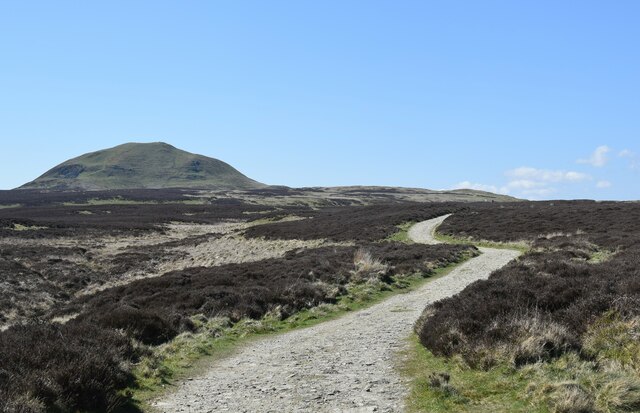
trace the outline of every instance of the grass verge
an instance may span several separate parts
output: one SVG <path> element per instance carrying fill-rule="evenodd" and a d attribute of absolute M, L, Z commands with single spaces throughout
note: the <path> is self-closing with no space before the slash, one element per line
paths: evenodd
<path fill-rule="evenodd" d="M 436 232 L 434 234 L 435 239 L 444 243 L 451 244 L 458 244 L 473 245 L 477 247 L 517 250 L 523 253 L 528 252 L 531 248 L 529 244 L 525 242 L 498 242 L 483 240 L 477 240 L 469 238 L 461 238 Z"/>
<path fill-rule="evenodd" d="M 544 413 L 549 412 L 545 406 L 534 398 L 527 397 L 527 389 L 531 379 L 532 372 L 517 370 L 505 364 L 497 366 L 486 371 L 470 369 L 461 358 L 453 357 L 449 359 L 435 356 L 420 344 L 415 333 L 410 339 L 410 346 L 403 355 L 402 360 L 401 372 L 410 379 L 411 388 L 407 403 L 407 412 L 511 412 Z"/>
<path fill-rule="evenodd" d="M 585 357 L 574 350 L 550 361 L 528 364 L 520 368 L 514 367 L 512 362 L 504 361 L 487 370 L 469 368 L 461 357 L 455 356 L 450 358 L 436 357 L 419 343 L 417 336 L 412 336 L 410 346 L 404 355 L 401 370 L 411 381 L 411 389 L 407 402 L 407 412 L 483 412 L 508 413 L 515 412 L 550 413 L 619 413 L 640 411 L 640 379 L 638 375 L 638 346 L 628 333 L 631 329 L 637 332 L 637 321 L 625 321 L 618 319 L 611 326 L 609 314 L 593 326 L 589 334 L 596 339 L 590 346 L 598 349 L 602 346 L 616 353 L 600 352 L 597 357 Z M 624 340 L 610 339 L 612 334 Z M 606 324 L 602 329 L 599 324 Z"/>
<path fill-rule="evenodd" d="M 398 231 L 387 238 L 386 240 L 400 242 L 409 244 L 414 242 L 409 238 L 408 233 L 409 229 L 417 222 L 411 221 L 403 223 L 397 226 Z"/>
<path fill-rule="evenodd" d="M 176 383 L 205 371 L 215 360 L 229 355 L 244 345 L 269 335 L 312 326 L 373 305 L 395 294 L 410 292 L 433 280 L 443 277 L 456 267 L 468 259 L 473 257 L 469 254 L 455 264 L 435 269 L 430 275 L 416 274 L 394 277 L 393 284 L 378 283 L 351 284 L 347 294 L 341 296 L 336 304 L 324 304 L 298 313 L 281 321 L 277 310 L 258 320 L 246 319 L 232 325 L 226 318 L 207 319 L 196 315 L 193 320 L 197 328 L 197 333 L 183 333 L 170 342 L 157 347 L 134 368 L 133 372 L 136 378 L 137 386 L 124 391 L 132 396 L 132 404 L 127 409 L 153 410 L 151 402 L 162 394 L 170 390 Z"/>

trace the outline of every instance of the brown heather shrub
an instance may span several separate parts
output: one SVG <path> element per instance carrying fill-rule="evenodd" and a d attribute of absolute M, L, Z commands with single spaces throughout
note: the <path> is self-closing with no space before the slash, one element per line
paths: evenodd
<path fill-rule="evenodd" d="M 561 234 L 587 238 L 590 242 L 600 247 L 615 250 L 619 247 L 627 247 L 637 243 L 640 232 L 640 203 L 634 202 L 555 201 L 541 201 L 539 202 L 527 202 L 492 204 L 470 204 L 468 208 L 461 209 L 442 223 L 437 231 L 448 235 L 495 241 L 535 241 L 540 239 L 544 241 L 551 238 L 550 242 L 560 242 L 565 237 L 548 237 L 548 235 Z"/>
<path fill-rule="evenodd" d="M 269 224 L 252 227 L 245 232 L 248 237 L 264 237 L 268 239 L 329 239 L 339 241 L 376 241 L 384 239 L 398 231 L 397 226 L 412 221 L 421 221 L 463 210 L 471 204 L 441 203 L 406 203 L 401 205 L 381 205 L 333 208 L 324 209 L 313 213 L 309 219 Z"/>
<path fill-rule="evenodd" d="M 129 336 L 136 339 L 145 344 L 150 345 L 157 345 L 170 340 L 178 334 L 181 318 L 177 318 L 178 326 L 171 322 L 171 317 L 167 314 L 153 312 L 146 310 L 142 310 L 127 305 L 123 305 L 106 312 L 98 313 L 91 318 L 81 314 L 78 320 L 80 321 L 88 317 L 87 321 L 109 329 L 122 330 Z M 183 330 L 187 330 L 188 323 L 188 319 L 183 320 Z"/>
<path fill-rule="evenodd" d="M 156 203 L 166 201 L 177 201 L 194 200 L 186 195 L 190 192 L 132 190 L 123 191 L 46 193 L 11 191 L 0 191 L 0 198 L 14 198 L 29 206 L 21 208 L 0 209 L 0 236 L 15 238 L 72 237 L 97 234 L 128 235 L 162 231 L 161 224 L 173 222 L 185 222 L 209 224 L 233 220 L 246 220 L 250 217 L 257 219 L 293 214 L 305 215 L 309 212 L 307 208 L 282 206 L 278 207 L 248 204 L 239 200 L 227 199 L 209 200 L 206 205 L 175 203 Z M 93 199 L 113 199 L 119 197 L 123 200 L 138 202 L 153 201 L 153 203 L 92 205 L 62 205 L 61 202 L 86 202 Z M 14 224 L 41 228 L 36 230 L 22 231 L 14 231 L 10 229 Z M 159 199 L 150 198 L 154 193 L 158 195 Z M 259 213 L 254 216 L 246 213 Z"/>
<path fill-rule="evenodd" d="M 12 412 L 87 411 L 97 412 L 112 411 L 121 406 L 128 400 L 118 392 L 133 381 L 127 366 L 138 359 L 139 353 L 127 337 L 114 331 L 83 323 L 70 323 L 66 325 L 48 324 L 30 324 L 12 327 L 0 333 L 0 412 Z"/>
<path fill-rule="evenodd" d="M 59 314 L 80 314 L 63 325 L 47 323 L 16 326 L 0 333 L 0 412 L 86 411 L 97 412 L 117 410 L 129 400 L 120 391 L 133 383 L 129 367 L 146 347 L 133 343 L 137 341 L 152 345 L 166 342 L 180 332 L 194 330 L 190 316 L 200 315 L 195 319 L 209 320 L 219 317 L 231 323 L 242 322 L 248 325 L 267 315 L 284 318 L 299 310 L 335 301 L 353 277 L 354 257 L 358 255 L 357 264 L 368 271 L 383 268 L 389 269 L 387 282 L 394 282 L 390 274 L 415 273 L 430 274 L 434 266 L 457 262 L 467 255 L 477 253 L 475 247 L 455 245 L 410 245 L 391 243 L 366 243 L 358 247 L 329 247 L 291 252 L 282 258 L 210 268 L 191 268 L 109 289 L 76 300 Z M 356 254 L 358 248 L 368 252 Z"/>
<path fill-rule="evenodd" d="M 464 256 L 477 253 L 475 247 L 456 245 L 409 245 L 397 243 L 367 243 L 357 247 L 326 247 L 288 252 L 285 257 L 239 264 L 232 264 L 209 268 L 197 267 L 169 273 L 159 277 L 138 280 L 126 285 L 109 289 L 73 302 L 60 313 L 80 313 L 79 321 L 86 320 L 104 327 L 122 329 L 131 336 L 149 344 L 157 344 L 167 341 L 181 331 L 189 330 L 188 317 L 199 313 L 209 317 L 229 317 L 234 323 L 245 318 L 259 319 L 277 307 L 281 316 L 285 318 L 302 309 L 311 308 L 323 303 L 334 303 L 339 294 L 344 293 L 347 284 L 374 273 L 378 280 L 387 285 L 394 281 L 393 274 L 420 273 L 428 277 L 434 267 L 460 261 Z M 357 255 L 357 267 L 354 272 L 354 259 Z"/>
<path fill-rule="evenodd" d="M 488 279 L 474 283 L 457 295 L 435 303 L 428 309 L 429 316 L 423 318 L 421 328 L 418 332 L 421 342 L 435 354 L 449 356 L 460 353 L 471 363 L 477 363 L 478 349 L 492 349 L 516 356 L 514 361 L 519 364 L 555 357 L 568 350 L 581 348 L 583 336 L 591 324 L 609 309 L 620 307 L 623 296 L 625 303 L 634 303 L 640 296 L 640 257 L 637 247 L 630 247 L 607 261 L 595 264 L 571 260 L 560 251 L 533 252 L 495 272 Z M 623 305 L 627 313 L 638 311 L 638 306 Z"/>
<path fill-rule="evenodd" d="M 486 369 L 500 363 L 509 362 L 533 374 L 529 387 L 534 397 L 546 401 L 551 411 L 561 413 L 589 413 L 640 412 L 640 203 L 557 202 L 553 201 L 489 206 L 474 205 L 449 217 L 438 230 L 453 236 L 496 241 L 529 241 L 532 251 L 492 274 L 489 279 L 472 284 L 458 295 L 433 304 L 426 309 L 415 327 L 422 344 L 437 355 L 460 357 L 473 368 Z"/>

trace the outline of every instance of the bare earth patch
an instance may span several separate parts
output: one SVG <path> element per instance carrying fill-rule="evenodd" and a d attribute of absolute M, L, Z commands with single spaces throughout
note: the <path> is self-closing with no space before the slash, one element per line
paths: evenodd
<path fill-rule="evenodd" d="M 113 287 L 123 285 L 140 279 L 159 276 L 168 272 L 194 267 L 212 267 L 227 264 L 250 262 L 281 257 L 287 252 L 295 249 L 348 244 L 316 240 L 266 240 L 258 238 L 245 238 L 242 233 L 248 228 L 261 222 L 248 223 L 236 221 L 213 224 L 171 223 L 164 226 L 164 231 L 152 231 L 134 236 L 88 235 L 60 238 L 0 238 L 0 248 L 22 249 L 27 251 L 11 259 L 25 271 L 32 271 L 34 276 L 20 276 L 18 285 L 4 281 L 0 282 L 0 292 L 7 297 L 15 296 L 12 301 L 21 303 L 22 307 L 5 311 L 0 319 L 0 330 L 36 314 L 40 315 L 64 301 L 74 297 L 89 295 Z M 85 273 L 87 281 L 70 287 L 66 286 L 71 277 L 84 277 Z M 288 217 L 284 220 L 292 220 L 296 217 Z M 46 250 L 51 252 L 35 254 Z"/>

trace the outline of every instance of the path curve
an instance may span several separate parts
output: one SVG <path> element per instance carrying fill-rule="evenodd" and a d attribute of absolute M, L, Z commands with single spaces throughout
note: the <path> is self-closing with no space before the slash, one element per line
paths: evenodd
<path fill-rule="evenodd" d="M 489 274 L 518 256 L 520 252 L 510 250 L 481 248 L 482 254 L 458 266 L 448 275 L 428 283 L 416 291 L 396 295 L 376 305 L 315 326 L 265 338 L 247 345 L 231 356 L 215 362 L 207 373 L 178 385 L 176 391 L 155 402 L 154 406 L 161 412 L 312 412 L 402 412 L 408 386 L 396 369 L 398 352 L 406 346 L 413 324 L 427 304 L 456 294 L 476 280 L 487 278 Z M 410 229 L 409 235 L 415 242 L 436 243 L 432 232 L 447 217 L 440 217 L 419 223 Z"/>
<path fill-rule="evenodd" d="M 438 226 L 452 214 L 448 214 L 432 219 L 420 222 L 413 225 L 408 231 L 408 237 L 413 241 L 417 243 L 430 244 L 437 244 L 442 243 L 435 238 L 435 232 Z"/>

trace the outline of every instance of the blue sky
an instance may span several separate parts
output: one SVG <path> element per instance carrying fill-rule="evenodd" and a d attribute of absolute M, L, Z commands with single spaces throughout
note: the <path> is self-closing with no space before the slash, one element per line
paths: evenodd
<path fill-rule="evenodd" d="M 302 186 L 369 184 L 443 189 L 464 186 L 498 191 L 532 199 L 571 198 L 640 199 L 640 2 L 634 1 L 271 1 L 134 2 L 8 1 L 0 2 L 0 188 L 14 188 L 72 156 L 130 141 L 165 141 L 183 149 L 222 159 L 253 178 L 271 184 Z"/>

